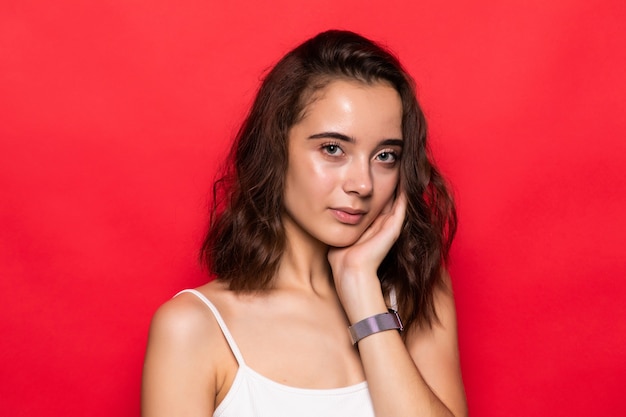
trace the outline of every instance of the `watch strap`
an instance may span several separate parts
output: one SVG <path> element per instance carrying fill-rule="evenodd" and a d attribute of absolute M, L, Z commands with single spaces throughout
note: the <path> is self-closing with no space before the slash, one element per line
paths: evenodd
<path fill-rule="evenodd" d="M 403 331 L 403 326 L 398 314 L 395 310 L 389 309 L 389 312 L 374 315 L 366 318 L 356 323 L 348 328 L 353 344 L 357 344 L 361 340 L 366 337 L 376 333 L 388 330 L 394 330 Z"/>

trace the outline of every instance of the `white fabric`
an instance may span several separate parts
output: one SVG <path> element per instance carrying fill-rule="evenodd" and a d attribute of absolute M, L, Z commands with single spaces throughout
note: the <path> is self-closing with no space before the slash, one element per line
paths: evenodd
<path fill-rule="evenodd" d="M 215 306 L 202 294 L 195 290 L 183 290 L 195 295 L 212 311 L 238 363 L 239 367 L 231 388 L 224 399 L 215 410 L 213 417 L 375 417 L 368 389 L 367 382 L 341 388 L 329 389 L 307 389 L 288 386 L 278 383 L 263 376 L 247 366 L 230 332 Z"/>
<path fill-rule="evenodd" d="M 398 311 L 398 307 L 396 291 L 395 287 L 392 287 L 389 292 L 390 306 L 391 309 L 397 312 Z"/>

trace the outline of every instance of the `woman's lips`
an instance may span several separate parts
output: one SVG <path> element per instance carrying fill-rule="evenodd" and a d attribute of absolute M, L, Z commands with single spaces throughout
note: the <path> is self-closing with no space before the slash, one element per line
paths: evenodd
<path fill-rule="evenodd" d="M 359 223 L 364 216 L 366 212 L 349 208 L 331 208 L 330 210 L 333 215 L 336 219 L 342 223 L 346 224 L 355 225 Z"/>

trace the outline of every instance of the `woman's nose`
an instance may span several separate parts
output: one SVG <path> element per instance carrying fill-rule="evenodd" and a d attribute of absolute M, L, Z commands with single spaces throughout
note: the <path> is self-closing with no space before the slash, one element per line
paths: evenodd
<path fill-rule="evenodd" d="M 343 188 L 346 193 L 355 193 L 362 197 L 365 197 L 371 195 L 373 188 L 373 182 L 372 180 L 369 159 L 363 160 L 358 159 L 350 162 L 347 167 L 347 171 L 344 182 Z"/>

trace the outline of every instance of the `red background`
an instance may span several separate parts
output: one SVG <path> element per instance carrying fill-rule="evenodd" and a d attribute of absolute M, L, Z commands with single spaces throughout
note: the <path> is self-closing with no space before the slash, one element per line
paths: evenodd
<path fill-rule="evenodd" d="M 196 265 L 196 253 L 205 224 L 208 193 L 214 173 L 264 73 L 283 53 L 308 36 L 331 27 L 352 29 L 391 46 L 418 81 L 419 95 L 429 119 L 435 155 L 455 187 L 461 220 L 451 268 L 457 298 L 461 356 L 470 411 L 474 416 L 626 415 L 623 398 L 626 376 L 626 219 L 626 210 L 625 33 L 626 9 L 624 1 L 388 1 L 372 4 L 362 1 L 263 1 L 129 0 L 52 2 L 4 0 L 0 12 L 0 415 L 49 415 L 131 416 L 139 414 L 140 376 L 149 320 L 156 307 L 180 289 L 200 285 L 207 279 Z"/>

